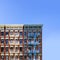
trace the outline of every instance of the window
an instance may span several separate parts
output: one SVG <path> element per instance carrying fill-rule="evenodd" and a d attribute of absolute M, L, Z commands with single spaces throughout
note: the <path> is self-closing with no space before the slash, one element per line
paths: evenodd
<path fill-rule="evenodd" d="M 35 43 L 37 41 L 35 38 Z"/>
<path fill-rule="evenodd" d="M 39 38 L 38 42 L 40 43 L 41 41 Z"/>
<path fill-rule="evenodd" d="M 38 46 L 37 45 L 35 49 L 38 50 Z"/>
<path fill-rule="evenodd" d="M 1 47 L 1 52 L 4 52 L 4 47 Z"/>
<path fill-rule="evenodd" d="M 10 35 L 13 35 L 13 32 L 10 32 Z"/>
<path fill-rule="evenodd" d="M 13 49 L 13 47 L 10 47 L 10 51 L 14 50 Z"/>
<path fill-rule="evenodd" d="M 24 52 L 27 53 L 27 47 L 24 47 Z"/>
<path fill-rule="evenodd" d="M 37 27 L 41 28 L 41 26 L 39 26 Z"/>
<path fill-rule="evenodd" d="M 8 32 L 6 32 L 6 35 L 8 35 Z"/>
<path fill-rule="evenodd" d="M 27 42 L 27 40 L 24 40 L 25 45 Z"/>
<path fill-rule="evenodd" d="M 29 56 L 29 59 L 31 59 L 31 56 Z"/>
<path fill-rule="evenodd" d="M 20 60 L 24 59 L 23 58 L 23 56 L 20 56 Z"/>
<path fill-rule="evenodd" d="M 15 59 L 18 60 L 18 56 L 16 56 Z"/>
<path fill-rule="evenodd" d="M 26 40 L 28 39 L 23 39 Z"/>
<path fill-rule="evenodd" d="M 4 40 L 2 38 L 1 43 L 4 44 Z"/>
<path fill-rule="evenodd" d="M 18 40 L 16 38 L 15 43 L 18 43 Z"/>
<path fill-rule="evenodd" d="M 22 39 L 20 39 L 20 44 L 22 44 Z"/>
<path fill-rule="evenodd" d="M 4 33 L 5 32 L 1 32 L 2 37 L 4 34 Z M 7 36 L 8 34 L 8 32 L 5 33 Z"/>
<path fill-rule="evenodd" d="M 4 60 L 4 56 L 1 56 L 1 60 Z"/>
<path fill-rule="evenodd" d="M 17 32 L 15 32 L 15 36 L 19 35 L 19 33 Z"/>
<path fill-rule="evenodd" d="M 28 27 L 31 28 L 31 26 Z"/>
<path fill-rule="evenodd" d="M 40 32 L 38 32 L 38 35 L 40 35 Z"/>
<path fill-rule="evenodd" d="M 10 60 L 13 60 L 13 56 L 10 56 Z"/>
<path fill-rule="evenodd" d="M 36 34 L 36 32 L 32 32 L 34 33 L 35 36 Z"/>
<path fill-rule="evenodd" d="M 31 50 L 31 47 L 29 47 L 29 50 Z"/>
<path fill-rule="evenodd" d="M 20 31 L 20 35 L 23 35 L 22 31 L 21 33 Z"/>
<path fill-rule="evenodd" d="M 24 56 L 24 59 L 28 58 L 26 57 L 28 56 Z"/>
<path fill-rule="evenodd" d="M 15 52 L 19 51 L 18 50 L 18 47 L 16 47 Z"/>
<path fill-rule="evenodd" d="M 31 34 L 31 32 L 29 32 L 28 35 L 29 37 Z"/>
<path fill-rule="evenodd" d="M 13 43 L 13 40 L 11 38 L 10 43 Z"/>
<path fill-rule="evenodd" d="M 6 52 L 8 52 L 8 47 L 6 47 Z"/>
<path fill-rule="evenodd" d="M 33 38 L 34 37 L 32 32 L 29 32 L 28 35 L 29 38 Z"/>
<path fill-rule="evenodd" d="M 22 47 L 20 47 L 20 51 L 22 51 Z"/>
<path fill-rule="evenodd" d="M 6 60 L 8 60 L 8 56 L 6 56 Z"/>
<path fill-rule="evenodd" d="M 8 44 L 8 39 L 6 39 L 6 44 Z"/>
<path fill-rule="evenodd" d="M 40 46 L 38 49 L 40 53 Z"/>
<path fill-rule="evenodd" d="M 32 41 L 30 42 L 34 44 L 34 40 L 30 40 Z"/>
<path fill-rule="evenodd" d="M 26 32 L 24 32 L 25 37 L 26 36 Z"/>
<path fill-rule="evenodd" d="M 38 59 L 38 58 L 37 54 L 35 57 L 36 60 Z"/>
<path fill-rule="evenodd" d="M 2 37 L 4 34 L 4 32 L 1 32 Z"/>
<path fill-rule="evenodd" d="M 31 42 L 31 39 L 29 39 L 28 42 Z"/>
<path fill-rule="evenodd" d="M 34 28 L 37 28 L 37 26 L 34 26 Z"/>

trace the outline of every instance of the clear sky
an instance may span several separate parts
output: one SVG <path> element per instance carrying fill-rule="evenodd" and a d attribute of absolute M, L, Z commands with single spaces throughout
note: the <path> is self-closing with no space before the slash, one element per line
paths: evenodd
<path fill-rule="evenodd" d="M 60 36 L 59 38 L 60 34 L 60 1 L 58 0 L 0 0 L 0 24 L 43 24 L 43 60 L 60 60 Z"/>

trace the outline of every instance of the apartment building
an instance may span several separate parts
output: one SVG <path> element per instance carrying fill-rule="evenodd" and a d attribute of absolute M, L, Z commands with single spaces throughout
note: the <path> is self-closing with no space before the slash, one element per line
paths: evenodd
<path fill-rule="evenodd" d="M 6 24 L 4 25 L 0 25 L 0 60 L 42 60 L 42 25 L 40 24 L 29 24 L 31 25 L 27 24 Z"/>

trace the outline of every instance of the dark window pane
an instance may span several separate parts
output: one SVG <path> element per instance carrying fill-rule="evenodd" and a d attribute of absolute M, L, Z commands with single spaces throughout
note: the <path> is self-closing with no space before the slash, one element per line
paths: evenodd
<path fill-rule="evenodd" d="M 22 35 L 22 32 L 20 32 L 20 35 Z"/>
<path fill-rule="evenodd" d="M 20 60 L 23 60 L 23 56 L 20 56 Z"/>
<path fill-rule="evenodd" d="M 33 32 L 35 36 L 36 33 L 37 32 Z"/>
<path fill-rule="evenodd" d="M 8 44 L 8 38 L 6 41 L 6 44 Z"/>
<path fill-rule="evenodd" d="M 38 49 L 40 53 L 40 46 Z"/>
<path fill-rule="evenodd" d="M 20 39 L 20 44 L 22 44 L 22 39 Z"/>
<path fill-rule="evenodd" d="M 22 51 L 22 47 L 20 47 L 20 51 Z"/>
<path fill-rule="evenodd" d="M 24 43 L 27 43 L 27 40 L 24 40 Z"/>
<path fill-rule="evenodd" d="M 1 32 L 2 37 L 4 34 L 4 32 Z"/>
<path fill-rule="evenodd" d="M 41 42 L 40 38 L 39 41 L 38 39 L 39 43 Z"/>
<path fill-rule="evenodd" d="M 26 40 L 28 39 L 23 39 Z"/>
<path fill-rule="evenodd" d="M 2 38 L 1 43 L 4 43 L 4 40 Z"/>
<path fill-rule="evenodd" d="M 4 47 L 2 47 L 1 50 L 1 52 L 4 52 Z"/>
<path fill-rule="evenodd" d="M 26 32 L 24 32 L 25 37 L 26 36 Z"/>
<path fill-rule="evenodd" d="M 31 39 L 27 40 L 30 42 L 31 42 Z"/>
<path fill-rule="evenodd" d="M 24 56 L 25 60 L 27 56 Z"/>
<path fill-rule="evenodd" d="M 6 35 L 8 35 L 8 32 L 6 32 Z"/>

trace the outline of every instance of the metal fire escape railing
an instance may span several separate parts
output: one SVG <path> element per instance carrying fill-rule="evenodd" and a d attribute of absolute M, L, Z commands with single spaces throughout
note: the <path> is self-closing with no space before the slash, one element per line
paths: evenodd
<path fill-rule="evenodd" d="M 36 51 L 36 47 L 39 43 L 39 41 L 36 41 L 36 37 L 38 37 L 39 33 L 37 35 L 36 31 L 34 34 L 30 33 L 29 35 L 28 33 L 29 38 L 34 38 L 34 40 L 32 42 L 31 39 L 28 43 L 28 45 L 32 47 L 33 45 L 33 49 L 28 50 L 28 54 L 29 54 L 31 58 L 33 53 L 34 57 L 33 59 L 35 60 L 35 56 L 41 51 L 37 50 Z"/>

